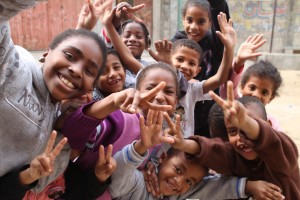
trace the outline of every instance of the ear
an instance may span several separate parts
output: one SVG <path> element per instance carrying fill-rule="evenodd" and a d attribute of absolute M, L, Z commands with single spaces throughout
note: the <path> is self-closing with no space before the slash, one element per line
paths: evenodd
<path fill-rule="evenodd" d="M 164 152 L 160 155 L 159 160 L 159 164 L 160 164 L 165 160 L 167 156 L 165 152 Z"/>
<path fill-rule="evenodd" d="M 272 121 L 268 119 L 267 121 L 270 125 L 272 128 Z"/>
<path fill-rule="evenodd" d="M 197 75 L 202 71 L 202 67 L 200 66 L 199 66 L 196 72 L 196 76 Z"/>

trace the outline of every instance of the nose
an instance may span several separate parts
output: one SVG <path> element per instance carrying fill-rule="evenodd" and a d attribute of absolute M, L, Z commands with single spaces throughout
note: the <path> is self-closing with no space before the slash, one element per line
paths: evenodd
<path fill-rule="evenodd" d="M 128 39 L 128 41 L 132 42 L 136 42 L 136 37 L 133 35 L 131 35 Z"/>
<path fill-rule="evenodd" d="M 196 29 L 197 27 L 197 25 L 194 21 L 192 24 L 191 22 L 190 28 L 192 29 Z"/>
<path fill-rule="evenodd" d="M 72 65 L 68 67 L 68 69 L 71 75 L 71 77 L 75 79 L 82 78 L 82 71 L 83 67 L 79 64 L 72 64 Z"/>
<path fill-rule="evenodd" d="M 165 100 L 165 96 L 163 91 L 159 91 L 156 95 L 155 97 L 155 101 L 159 104 L 163 104 Z"/>
<path fill-rule="evenodd" d="M 259 99 L 261 99 L 261 96 L 258 90 L 256 90 L 252 92 L 252 96 L 257 97 Z"/>
<path fill-rule="evenodd" d="M 115 77 L 117 73 L 116 72 L 116 71 L 112 69 L 113 70 L 110 70 L 109 74 L 109 78 Z"/>
<path fill-rule="evenodd" d="M 183 71 L 189 70 L 188 69 L 188 64 L 185 62 L 181 64 L 180 67 Z"/>

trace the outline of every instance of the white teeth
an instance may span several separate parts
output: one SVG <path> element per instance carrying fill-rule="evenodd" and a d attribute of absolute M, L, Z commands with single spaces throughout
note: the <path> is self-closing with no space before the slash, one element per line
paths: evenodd
<path fill-rule="evenodd" d="M 61 76 L 59 77 L 62 82 L 67 86 L 72 89 L 75 89 L 75 86 L 72 84 L 74 83 L 72 83 L 63 77 Z"/>
<path fill-rule="evenodd" d="M 111 84 L 115 84 L 119 82 L 119 80 L 114 80 L 109 83 Z"/>

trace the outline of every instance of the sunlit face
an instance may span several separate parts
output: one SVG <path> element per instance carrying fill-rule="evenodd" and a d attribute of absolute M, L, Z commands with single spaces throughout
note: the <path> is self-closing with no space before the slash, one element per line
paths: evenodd
<path fill-rule="evenodd" d="M 113 54 L 108 54 L 107 59 L 106 65 L 105 69 L 97 81 L 97 88 L 99 88 L 104 94 L 108 95 L 123 90 L 125 81 L 125 70 L 117 56 Z"/>
<path fill-rule="evenodd" d="M 175 110 L 177 101 L 176 81 L 177 81 L 172 75 L 170 72 L 162 69 L 153 69 L 147 73 L 145 77 L 141 83 L 139 89 L 141 93 L 144 92 L 151 90 L 161 82 L 164 81 L 167 85 L 153 97 L 154 98 L 150 100 L 150 102 L 161 105 L 170 105 L 174 108 L 168 112 L 171 117 L 173 113 L 173 110 Z M 147 110 L 143 110 L 144 117 L 145 116 L 147 116 L 148 110 L 147 108 Z"/>
<path fill-rule="evenodd" d="M 252 141 L 247 138 L 243 132 L 236 127 L 228 126 L 227 128 L 228 138 L 230 143 L 236 152 L 238 153 L 247 160 L 255 160 L 257 157 L 257 153 L 254 151 L 253 147 L 254 145 Z"/>
<path fill-rule="evenodd" d="M 158 176 L 159 188 L 162 195 L 166 196 L 183 194 L 187 192 L 190 188 L 200 182 L 206 174 L 206 172 L 204 168 L 197 164 L 193 163 L 185 158 L 183 151 L 169 158 L 165 158 L 159 166 L 159 172 Z"/>
<path fill-rule="evenodd" d="M 273 90 L 274 83 L 269 79 L 265 78 L 261 78 L 254 76 L 250 76 L 249 80 L 248 81 L 245 85 L 245 86 L 241 88 L 241 92 L 243 96 L 254 96 L 260 99 L 264 105 L 265 105 L 271 102 L 271 101 L 274 97 Z"/>
<path fill-rule="evenodd" d="M 76 36 L 69 38 L 62 42 L 54 49 L 49 51 L 45 57 L 45 61 L 43 65 L 43 77 L 49 91 L 51 95 L 51 99 L 53 103 L 61 100 L 74 98 L 79 97 L 87 93 L 91 89 L 101 67 L 103 59 L 101 50 L 93 39 L 87 37 L 81 36 Z M 91 46 L 96 48 L 90 48 Z"/>
<path fill-rule="evenodd" d="M 198 42 L 203 39 L 210 28 L 211 26 L 211 22 L 210 20 L 208 11 L 200 7 L 194 6 L 190 6 L 192 7 L 188 7 L 185 15 L 183 18 L 183 23 L 184 29 L 187 35 L 188 39 L 194 40 L 194 41 Z"/>
<path fill-rule="evenodd" d="M 122 34 L 122 39 L 125 44 L 129 49 L 134 57 L 136 58 L 140 58 L 143 52 L 147 45 L 146 46 L 145 39 L 145 35 L 142 27 L 140 24 L 133 22 L 132 23 L 128 23 L 125 27 Z"/>
<path fill-rule="evenodd" d="M 198 52 L 194 50 L 184 46 L 179 46 L 179 48 L 178 46 L 173 54 L 172 52 L 172 56 L 171 58 L 173 67 L 176 67 L 184 76 L 188 81 L 194 78 L 201 70 L 201 69 L 199 66 L 199 62 L 200 56 Z"/>

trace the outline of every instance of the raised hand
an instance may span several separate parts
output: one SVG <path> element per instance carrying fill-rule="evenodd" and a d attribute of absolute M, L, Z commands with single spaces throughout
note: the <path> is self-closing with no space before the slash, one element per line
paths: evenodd
<path fill-rule="evenodd" d="M 53 148 L 57 134 L 56 131 L 53 131 L 50 137 L 45 150 L 44 153 L 34 158 L 30 164 L 30 166 L 27 170 L 28 174 L 27 177 L 30 177 L 23 183 L 30 183 L 43 177 L 48 176 L 50 175 L 53 169 L 53 164 L 56 158 L 59 154 L 61 151 L 63 147 L 67 142 L 67 138 L 64 138 Z"/>
<path fill-rule="evenodd" d="M 263 54 L 260 52 L 256 52 L 256 50 L 262 46 L 266 41 L 267 40 L 263 39 L 263 34 L 257 34 L 253 36 L 250 36 L 243 42 L 239 48 L 237 53 L 236 64 L 239 66 L 243 65 L 246 62 L 244 61 L 249 60 L 254 59 Z"/>
<path fill-rule="evenodd" d="M 153 195 L 154 197 L 159 198 L 160 196 L 160 192 L 159 188 L 158 177 L 156 172 L 154 162 L 153 164 L 151 160 L 149 160 L 146 165 L 146 166 L 142 171 L 144 178 L 145 184 L 147 191 Z"/>
<path fill-rule="evenodd" d="M 277 186 L 271 183 L 264 181 L 261 180 L 257 181 L 252 181 L 248 180 L 246 186 L 246 192 L 252 194 L 254 200 L 282 200 L 286 198 L 282 195 L 282 193 L 281 189 Z"/>
<path fill-rule="evenodd" d="M 161 137 L 163 118 L 162 111 L 156 111 L 149 109 L 147 116 L 147 120 L 145 124 L 145 120 L 143 116 L 140 116 L 140 129 L 141 141 L 144 147 L 145 147 L 148 149 L 156 145 L 161 143 Z"/>
<path fill-rule="evenodd" d="M 210 96 L 218 103 L 223 110 L 224 114 L 224 116 L 225 124 L 230 125 L 232 125 L 236 127 L 240 127 L 241 124 L 245 123 L 246 117 L 247 115 L 245 107 L 239 102 L 234 100 L 234 96 L 233 85 L 231 81 L 228 81 L 227 84 L 227 100 L 222 99 L 222 98 L 217 95 L 212 91 L 209 92 Z"/>
<path fill-rule="evenodd" d="M 166 63 L 171 64 L 171 56 L 172 42 L 165 38 L 163 41 L 159 40 L 154 43 L 156 51 L 157 52 L 153 52 L 149 47 L 148 50 L 150 55 L 157 61 L 165 62 Z"/>
<path fill-rule="evenodd" d="M 86 0 L 86 4 L 84 5 L 83 6 L 79 15 L 79 16 L 76 28 L 78 29 L 81 28 L 92 30 L 96 24 L 100 16 L 102 16 L 107 8 L 109 8 L 112 6 L 113 0 L 94 0 L 96 1 L 92 4 L 90 0 Z"/>
<path fill-rule="evenodd" d="M 136 6 L 132 6 L 126 2 L 122 2 L 117 5 L 116 12 L 115 16 L 122 21 L 124 20 L 131 19 L 138 22 L 142 23 L 143 21 L 135 15 L 134 14 L 135 12 L 144 8 L 145 4 L 141 4 Z"/>
<path fill-rule="evenodd" d="M 233 23 L 231 19 L 227 20 L 229 21 L 227 22 L 226 14 L 221 12 L 220 13 L 217 18 L 219 23 L 221 32 L 219 31 L 216 32 L 219 38 L 222 42 L 226 48 L 234 48 L 234 47 L 236 44 L 236 33 L 233 27 Z"/>
<path fill-rule="evenodd" d="M 180 124 L 180 116 L 178 115 L 175 116 L 175 124 L 172 120 L 168 114 L 169 113 L 164 112 L 163 115 L 163 116 L 167 122 L 168 126 L 168 128 L 164 130 L 164 134 L 165 138 L 168 138 L 168 143 L 172 145 L 175 149 L 176 148 L 180 149 L 184 140 L 184 139 Z"/>
<path fill-rule="evenodd" d="M 95 174 L 100 183 L 104 183 L 111 175 L 115 170 L 117 166 L 117 164 L 115 160 L 112 156 L 112 152 L 113 146 L 111 145 L 108 146 L 105 154 L 104 146 L 102 145 L 100 145 L 99 150 L 99 158 L 97 164 L 96 162 L 95 170 Z"/>

